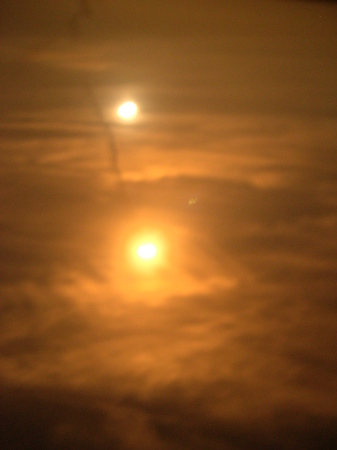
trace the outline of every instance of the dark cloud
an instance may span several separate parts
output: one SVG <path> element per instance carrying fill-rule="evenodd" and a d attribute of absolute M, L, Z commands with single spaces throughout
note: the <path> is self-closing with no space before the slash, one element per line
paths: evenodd
<path fill-rule="evenodd" d="M 1 438 L 2 448 L 32 449 L 55 448 L 65 447 L 94 449 L 101 448 L 128 448 L 122 445 L 117 435 L 107 438 L 105 430 L 107 418 L 105 413 L 96 403 L 95 399 L 89 396 L 83 396 L 75 392 L 55 391 L 40 389 L 25 389 L 12 387 L 3 391 L 1 401 L 6 413 L 1 415 Z"/>
<path fill-rule="evenodd" d="M 173 387 L 166 391 L 159 393 L 150 400 L 144 401 L 132 397 L 121 399 L 111 396 L 109 401 L 101 396 L 61 390 L 27 389 L 26 390 L 11 388 L 1 395 L 7 414 L 2 417 L 2 448 L 45 448 L 58 448 L 62 446 L 71 446 L 75 448 L 102 449 L 114 447 L 120 449 L 150 448 L 154 445 L 161 449 L 171 448 L 176 449 L 196 448 L 201 449 L 211 448 L 215 450 L 220 448 L 239 449 L 252 448 L 256 449 L 285 448 L 315 449 L 332 448 L 336 443 L 336 420 L 332 417 L 322 417 L 290 406 L 284 407 L 270 415 L 259 412 L 259 416 L 264 416 L 263 425 L 254 420 L 237 420 L 229 418 L 220 422 L 216 417 L 210 418 L 202 399 L 190 399 L 183 396 L 181 392 Z M 20 426 L 20 435 L 10 433 L 16 426 Z"/>

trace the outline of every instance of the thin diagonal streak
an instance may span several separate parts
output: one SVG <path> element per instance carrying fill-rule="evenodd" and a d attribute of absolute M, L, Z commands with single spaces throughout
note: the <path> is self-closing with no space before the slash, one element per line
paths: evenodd
<path fill-rule="evenodd" d="M 111 125 L 104 116 L 103 112 L 96 95 L 92 84 L 88 76 L 85 81 L 85 88 L 89 95 L 96 114 L 107 138 L 110 151 L 112 172 L 116 175 L 120 182 L 121 175 L 118 163 L 118 152 Z M 84 0 L 78 0 L 78 10 L 74 14 L 70 22 L 70 31 L 73 36 L 76 37 L 80 36 L 81 28 L 80 23 L 82 19 L 89 19 L 92 15 L 92 11 L 88 1 Z"/>
<path fill-rule="evenodd" d="M 118 153 L 116 144 L 114 136 L 111 127 L 111 125 L 105 118 L 96 95 L 95 94 L 93 87 L 89 80 L 87 80 L 87 84 L 86 88 L 90 96 L 97 116 L 107 138 L 111 156 L 111 160 L 112 170 L 119 178 L 120 176 L 120 172 L 118 162 Z"/>

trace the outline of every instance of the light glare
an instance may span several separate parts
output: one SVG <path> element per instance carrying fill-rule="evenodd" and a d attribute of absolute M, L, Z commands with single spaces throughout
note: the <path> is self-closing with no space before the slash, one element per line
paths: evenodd
<path fill-rule="evenodd" d="M 137 112 L 137 106 L 134 102 L 128 101 L 130 102 L 123 103 L 118 109 L 118 116 L 122 118 L 123 119 L 128 120 L 132 119 L 136 116 Z"/>
<path fill-rule="evenodd" d="M 140 258 L 145 260 L 152 259 L 156 256 L 157 251 L 156 246 L 152 243 L 146 243 L 141 245 L 140 245 L 137 250 L 137 253 Z"/>

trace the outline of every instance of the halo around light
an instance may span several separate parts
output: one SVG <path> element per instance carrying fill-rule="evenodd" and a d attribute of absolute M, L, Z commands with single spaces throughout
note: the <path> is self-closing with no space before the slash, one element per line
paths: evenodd
<path fill-rule="evenodd" d="M 120 118 L 126 120 L 132 120 L 137 114 L 138 109 L 137 105 L 133 102 L 132 101 L 128 101 L 119 106 L 117 113 Z"/>

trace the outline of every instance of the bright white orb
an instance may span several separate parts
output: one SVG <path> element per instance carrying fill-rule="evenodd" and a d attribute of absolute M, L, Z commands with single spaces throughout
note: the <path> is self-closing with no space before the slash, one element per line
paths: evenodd
<path fill-rule="evenodd" d="M 152 243 L 147 243 L 140 245 L 137 250 L 137 253 L 140 258 L 143 259 L 147 260 L 152 259 L 156 256 L 157 250 L 156 246 Z"/>
<path fill-rule="evenodd" d="M 117 112 L 119 117 L 125 120 L 130 120 L 134 118 L 136 116 L 137 112 L 137 105 L 133 102 L 129 101 L 129 102 L 124 103 L 119 107 Z"/>

